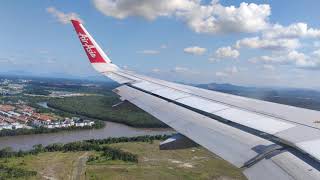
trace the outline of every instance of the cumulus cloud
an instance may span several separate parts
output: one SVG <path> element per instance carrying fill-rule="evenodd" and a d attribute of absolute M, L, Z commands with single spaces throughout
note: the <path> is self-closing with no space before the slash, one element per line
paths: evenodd
<path fill-rule="evenodd" d="M 142 17 L 149 20 L 153 20 L 159 17 L 175 17 L 184 21 L 193 31 L 200 33 L 217 33 L 240 32 L 256 32 L 268 27 L 268 18 L 271 13 L 271 9 L 269 5 L 265 4 L 258 5 L 253 3 L 241 3 L 239 7 L 231 6 L 224 6 L 220 4 L 218 0 L 213 0 L 208 4 L 202 4 L 200 0 L 93 0 L 95 6 L 99 11 L 105 15 L 120 19 L 123 19 L 132 16 Z"/>
<path fill-rule="evenodd" d="M 63 24 L 67 24 L 70 23 L 71 18 L 72 19 L 76 19 L 80 21 L 82 23 L 84 23 L 84 21 L 80 18 L 78 14 L 73 12 L 68 13 L 64 13 L 58 10 L 54 7 L 49 7 L 45 10 L 49 13 L 53 15 L 52 16 L 56 18 L 58 21 L 59 22 Z"/>
<path fill-rule="evenodd" d="M 97 9 L 106 16 L 110 16 L 115 18 L 122 19 L 132 16 L 142 17 L 149 20 L 153 20 L 161 16 L 170 16 L 174 15 L 177 11 L 186 11 L 191 9 L 197 4 L 197 0 L 93 0 L 94 4 Z"/>
<path fill-rule="evenodd" d="M 240 54 L 238 50 L 234 49 L 229 46 L 225 47 L 222 47 L 218 49 L 217 49 L 215 53 L 216 57 L 221 58 L 238 58 Z"/>
<path fill-rule="evenodd" d="M 241 3 L 239 7 L 231 6 L 225 6 L 221 5 L 218 1 L 213 1 L 208 5 L 202 5 L 198 4 L 193 8 L 191 10 L 182 12 L 178 12 L 178 16 L 185 20 L 189 27 L 196 32 L 201 33 L 225 33 L 244 32 L 248 33 L 257 32 L 264 29 L 268 27 L 268 18 L 271 13 L 271 9 L 269 5 L 265 4 L 259 5 L 252 3 Z"/>
<path fill-rule="evenodd" d="M 271 64 L 284 64 L 288 65 L 292 64 L 299 68 L 315 68 L 319 66 L 320 65 L 319 58 L 313 57 L 308 56 L 303 53 L 293 50 L 292 51 L 288 51 L 279 53 L 273 54 L 270 56 L 262 56 L 250 59 L 249 61 L 253 63 L 259 63 L 259 62 Z"/>
<path fill-rule="evenodd" d="M 307 24 L 305 23 L 299 22 L 301 23 L 295 23 L 285 27 L 279 24 L 276 24 L 271 27 L 273 28 L 268 29 L 263 32 L 263 37 L 268 38 L 292 38 L 319 38 L 320 36 L 320 29 L 317 29 L 309 28 Z"/>
<path fill-rule="evenodd" d="M 300 42 L 301 38 L 320 38 L 320 29 L 309 27 L 307 23 L 301 22 L 289 24 L 287 26 L 270 22 L 271 8 L 269 4 L 243 3 L 235 6 L 231 5 L 223 5 L 217 0 L 213 0 L 210 2 L 202 0 L 93 0 L 93 3 L 97 10 L 107 16 L 119 19 L 124 19 L 130 17 L 140 17 L 152 21 L 160 17 L 171 18 L 184 22 L 189 28 L 195 32 L 200 33 L 216 34 L 223 33 L 256 33 L 251 37 L 240 39 L 232 45 L 217 49 L 214 55 L 208 60 L 213 61 L 218 61 L 224 58 L 239 58 L 241 48 L 271 50 L 272 54 L 268 56 L 262 56 L 251 59 L 251 62 L 260 62 L 274 64 L 293 64 L 298 67 L 305 68 L 312 68 L 320 66 L 318 62 L 320 59 L 320 51 L 312 53 L 307 55 L 298 51 L 302 46 Z M 195 46 L 185 48 L 183 52 L 195 55 L 203 55 L 207 50 L 203 48 Z M 138 52 L 144 54 L 159 54 L 158 50 L 145 50 Z M 58 15 L 62 12 L 54 10 L 48 10 L 57 17 L 65 17 L 62 15 Z M 216 73 L 221 76 L 230 74 L 230 69 Z M 316 41 L 314 47 L 320 47 L 320 43 Z M 184 70 L 177 66 L 176 72 Z M 167 48 L 165 45 L 159 49 Z M 266 67 L 270 69 L 272 65 Z"/>
<path fill-rule="evenodd" d="M 278 50 L 295 49 L 300 47 L 300 41 L 297 39 L 263 39 L 259 37 L 251 37 L 249 38 L 245 38 L 237 41 L 235 46 L 238 48 L 247 47 L 245 48 L 259 49 Z"/>
<path fill-rule="evenodd" d="M 191 46 L 193 47 L 188 47 L 184 49 L 184 52 L 187 53 L 195 55 L 203 55 L 207 50 L 208 49 L 196 46 Z"/>
<path fill-rule="evenodd" d="M 144 50 L 136 52 L 140 54 L 151 55 L 155 55 L 160 53 L 160 51 L 156 50 Z"/>

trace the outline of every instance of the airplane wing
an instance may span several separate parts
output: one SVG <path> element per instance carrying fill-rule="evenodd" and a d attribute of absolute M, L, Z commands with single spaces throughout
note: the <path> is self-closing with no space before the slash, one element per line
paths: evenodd
<path fill-rule="evenodd" d="M 94 69 L 122 85 L 114 90 L 121 98 L 134 104 L 168 125 L 180 133 L 239 168 L 243 168 L 243 173 L 250 179 L 299 179 L 303 180 L 320 179 L 320 112 L 306 109 L 237 96 L 161 80 L 137 74 L 120 68 L 114 65 L 79 21 L 71 20 L 84 49 Z"/>

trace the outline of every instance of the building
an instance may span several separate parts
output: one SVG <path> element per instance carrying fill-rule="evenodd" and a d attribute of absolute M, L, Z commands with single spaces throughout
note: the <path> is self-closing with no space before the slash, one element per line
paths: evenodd
<path fill-rule="evenodd" d="M 10 124 L 12 125 L 12 129 L 19 129 L 25 127 L 23 125 L 17 122 L 15 123 Z"/>
<path fill-rule="evenodd" d="M 50 122 L 56 120 L 55 118 L 49 115 L 44 114 L 34 113 L 32 117 L 35 119 L 40 120 L 38 121 L 43 121 Z"/>
<path fill-rule="evenodd" d="M 0 111 L 9 112 L 10 111 L 14 111 L 15 109 L 15 107 L 11 105 L 0 105 Z"/>
<path fill-rule="evenodd" d="M 12 125 L 7 123 L 4 123 L 0 124 L 0 130 L 6 129 L 11 130 L 12 129 Z"/>
<path fill-rule="evenodd" d="M 20 115 L 20 114 L 13 111 L 11 111 L 7 112 L 13 116 L 15 116 L 19 117 Z"/>
<path fill-rule="evenodd" d="M 1 111 L 0 109 L 0 115 L 7 117 L 11 117 L 12 115 L 4 111 Z"/>
<path fill-rule="evenodd" d="M 19 105 L 17 111 L 18 112 L 22 113 L 26 113 L 30 114 L 34 113 L 35 109 L 32 107 L 25 105 Z"/>
<path fill-rule="evenodd" d="M 31 121 L 30 116 L 20 115 L 22 116 L 16 117 L 14 118 L 21 123 L 26 124 L 30 119 Z"/>

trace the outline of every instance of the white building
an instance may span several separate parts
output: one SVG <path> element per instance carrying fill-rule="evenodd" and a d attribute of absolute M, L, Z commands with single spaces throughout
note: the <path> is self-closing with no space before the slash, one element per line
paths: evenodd
<path fill-rule="evenodd" d="M 23 125 L 17 122 L 15 123 L 10 124 L 12 125 L 12 129 L 18 129 L 23 128 Z"/>

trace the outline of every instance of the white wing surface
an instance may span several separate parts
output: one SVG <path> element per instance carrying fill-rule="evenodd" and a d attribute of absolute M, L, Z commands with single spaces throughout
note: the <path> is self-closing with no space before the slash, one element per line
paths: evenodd
<path fill-rule="evenodd" d="M 148 77 L 124 70 L 114 65 L 93 39 L 80 22 L 72 20 L 73 24 L 86 53 L 93 66 L 97 71 L 122 85 L 114 90 L 122 99 L 130 102 L 154 116 L 174 129 L 237 167 L 242 168 L 245 175 L 250 179 L 299 179 L 303 180 L 310 179 L 320 179 L 320 124 L 315 122 L 320 121 L 320 112 L 311 110 L 232 95 L 174 83 Z"/>

